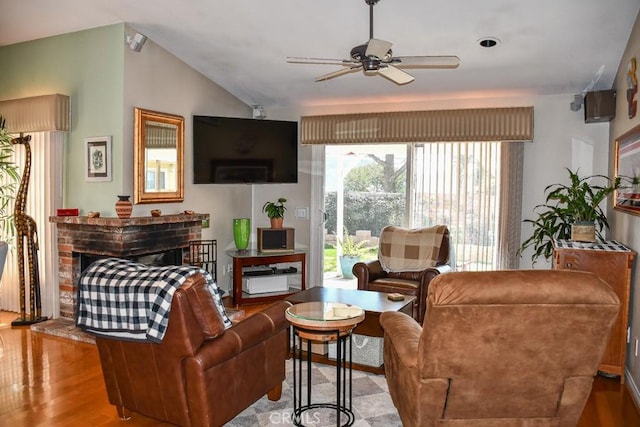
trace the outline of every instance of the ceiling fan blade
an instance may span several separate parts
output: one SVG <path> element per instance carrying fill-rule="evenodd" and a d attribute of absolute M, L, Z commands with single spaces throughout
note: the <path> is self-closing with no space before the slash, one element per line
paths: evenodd
<path fill-rule="evenodd" d="M 395 67 L 392 65 L 388 65 L 384 67 L 381 66 L 378 72 L 379 74 L 388 79 L 399 85 L 403 85 L 412 82 L 414 79 L 414 77 L 408 73 Z"/>
<path fill-rule="evenodd" d="M 450 69 L 459 67 L 460 61 L 459 57 L 455 56 L 400 56 L 398 57 L 393 57 L 390 62 L 396 67 L 401 68 L 428 68 L 432 69 L 437 68 Z"/>
<path fill-rule="evenodd" d="M 365 54 L 367 57 L 372 56 L 382 59 L 387 55 L 393 44 L 390 42 L 373 38 L 369 40 Z"/>
<path fill-rule="evenodd" d="M 309 64 L 332 65 L 338 65 L 349 66 L 353 64 L 360 64 L 352 60 L 340 59 L 315 58 L 299 57 L 287 57 L 287 63 Z"/>
<path fill-rule="evenodd" d="M 363 66 L 359 65 L 357 66 L 344 68 L 318 77 L 315 80 L 316 82 L 329 80 L 330 79 L 341 76 L 347 74 L 359 71 L 362 67 Z"/>

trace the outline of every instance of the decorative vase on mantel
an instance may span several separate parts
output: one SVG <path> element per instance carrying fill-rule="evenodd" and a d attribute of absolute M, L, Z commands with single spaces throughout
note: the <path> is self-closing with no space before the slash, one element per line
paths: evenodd
<path fill-rule="evenodd" d="M 130 217 L 132 213 L 132 203 L 130 200 L 130 196 L 126 195 L 118 195 L 118 200 L 115 205 L 116 215 L 117 213 L 118 218 L 123 219 L 131 218 Z"/>

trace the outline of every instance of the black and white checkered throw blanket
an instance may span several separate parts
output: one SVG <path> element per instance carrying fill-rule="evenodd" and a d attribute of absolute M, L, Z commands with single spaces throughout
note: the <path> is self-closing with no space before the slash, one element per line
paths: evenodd
<path fill-rule="evenodd" d="M 154 342 L 161 342 L 166 332 L 173 294 L 190 276 L 200 272 L 205 276 L 210 291 L 227 328 L 232 325 L 225 312 L 217 286 L 208 272 L 200 268 L 191 266 L 151 266 L 117 258 L 106 258 L 93 263 L 82 273 L 79 283 L 77 325 L 89 332 L 106 336 Z"/>

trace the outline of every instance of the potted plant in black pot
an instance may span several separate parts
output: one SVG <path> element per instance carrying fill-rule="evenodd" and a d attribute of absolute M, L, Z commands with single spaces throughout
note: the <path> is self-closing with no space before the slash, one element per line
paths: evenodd
<path fill-rule="evenodd" d="M 0 278 L 2 275 L 3 269 L 6 258 L 8 243 L 13 238 L 15 230 L 13 222 L 13 217 L 9 209 L 11 200 L 13 201 L 17 184 L 20 180 L 17 166 L 13 163 L 12 158 L 14 151 L 14 145 L 11 143 L 12 137 L 6 128 L 4 118 L 0 115 L 0 182 L 4 183 L 0 187 Z"/>
<path fill-rule="evenodd" d="M 603 175 L 595 175 L 583 177 L 567 168 L 570 180 L 570 184 L 551 184 L 545 188 L 546 197 L 545 202 L 534 207 L 535 219 L 526 219 L 522 222 L 531 224 L 533 228 L 533 234 L 524 241 L 518 251 L 520 255 L 530 246 L 534 251 L 531 258 L 534 263 L 541 256 L 546 259 L 550 259 L 553 253 L 553 240 L 570 240 L 591 242 L 604 238 L 602 234 L 609 226 L 606 216 L 600 205 L 610 195 L 620 187 L 621 178 L 617 177 L 613 179 Z"/>

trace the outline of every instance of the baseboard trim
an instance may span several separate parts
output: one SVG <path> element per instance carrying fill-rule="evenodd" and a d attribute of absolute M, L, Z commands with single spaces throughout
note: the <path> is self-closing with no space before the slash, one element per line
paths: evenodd
<path fill-rule="evenodd" d="M 632 397 L 635 403 L 637 409 L 640 411 L 640 390 L 638 386 L 635 382 L 631 374 L 627 368 L 625 368 L 625 381 Z"/>

